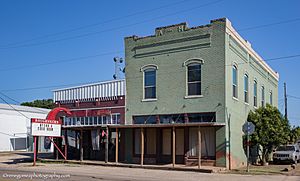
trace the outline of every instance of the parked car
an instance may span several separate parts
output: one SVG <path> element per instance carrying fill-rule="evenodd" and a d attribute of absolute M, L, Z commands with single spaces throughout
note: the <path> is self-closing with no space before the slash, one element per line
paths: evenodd
<path fill-rule="evenodd" d="M 299 148 L 298 144 L 294 144 L 296 145 L 286 145 L 280 146 L 277 148 L 273 154 L 273 161 L 274 163 L 285 162 L 289 162 L 297 164 L 300 160 L 300 155 Z"/>

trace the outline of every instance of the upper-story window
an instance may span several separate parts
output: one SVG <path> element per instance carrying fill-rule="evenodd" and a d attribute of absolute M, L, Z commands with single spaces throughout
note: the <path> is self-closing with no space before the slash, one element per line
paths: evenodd
<path fill-rule="evenodd" d="M 143 67 L 141 69 L 144 73 L 144 99 L 156 99 L 156 76 L 157 66 L 153 65 L 147 65 Z"/>
<path fill-rule="evenodd" d="M 192 63 L 187 66 L 188 76 L 187 84 L 188 88 L 188 96 L 201 95 L 201 64 L 199 63 Z"/>
<path fill-rule="evenodd" d="M 253 101 L 254 107 L 257 107 L 257 81 L 254 81 L 253 90 L 253 100 L 254 102 Z"/>
<path fill-rule="evenodd" d="M 244 100 L 247 104 L 249 101 L 249 79 L 247 74 L 245 74 L 244 77 Z"/>
<path fill-rule="evenodd" d="M 263 85 L 261 88 L 261 105 L 264 106 L 265 104 L 265 89 Z"/>
<path fill-rule="evenodd" d="M 184 66 L 186 67 L 186 97 L 193 97 L 202 96 L 201 87 L 202 82 L 201 81 L 201 70 L 203 62 L 204 61 L 198 58 L 193 58 L 185 61 L 183 65 Z"/>
<path fill-rule="evenodd" d="M 270 95 L 269 100 L 270 98 L 270 104 L 273 105 L 273 95 L 272 91 L 270 91 Z"/>
<path fill-rule="evenodd" d="M 237 89 L 238 91 L 237 78 L 237 67 L 234 65 L 232 68 L 232 95 L 233 97 L 238 98 L 238 93 Z"/>

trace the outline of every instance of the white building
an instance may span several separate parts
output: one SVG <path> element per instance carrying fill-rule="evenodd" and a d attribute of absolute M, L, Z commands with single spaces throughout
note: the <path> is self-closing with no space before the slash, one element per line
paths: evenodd
<path fill-rule="evenodd" d="M 30 134 L 30 126 L 31 118 L 36 118 L 45 119 L 47 115 L 50 111 L 49 109 L 36 108 L 23 106 L 15 105 L 0 104 L 0 151 L 8 151 L 23 150 L 32 151 L 33 145 L 33 140 Z M 39 141 L 39 151 L 48 151 L 53 150 L 52 144 L 50 150 L 44 150 L 44 140 L 42 137 Z"/>

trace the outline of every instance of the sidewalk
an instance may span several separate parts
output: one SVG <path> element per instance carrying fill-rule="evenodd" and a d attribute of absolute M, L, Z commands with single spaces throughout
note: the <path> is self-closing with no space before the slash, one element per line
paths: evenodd
<path fill-rule="evenodd" d="M 226 169 L 226 168 L 221 167 L 203 166 L 199 169 L 198 166 L 188 166 L 180 164 L 176 164 L 174 168 L 172 164 L 158 165 L 148 165 L 130 164 L 120 163 L 110 162 L 106 163 L 103 161 L 96 161 L 86 160 L 82 161 L 76 160 L 65 160 L 45 159 L 37 159 L 43 163 L 65 163 L 74 164 L 93 165 L 105 166 L 114 167 L 118 167 L 137 168 L 149 169 L 166 170 L 186 171 L 198 172 L 207 173 L 216 173 L 227 170 Z"/>

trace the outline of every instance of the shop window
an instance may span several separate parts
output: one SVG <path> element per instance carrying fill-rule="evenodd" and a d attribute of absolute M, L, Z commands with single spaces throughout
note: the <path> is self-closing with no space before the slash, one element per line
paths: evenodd
<path fill-rule="evenodd" d="M 141 146 L 141 129 L 134 129 L 134 153 L 137 154 L 141 154 L 141 150 L 140 152 Z"/>
<path fill-rule="evenodd" d="M 156 129 L 154 128 L 149 128 L 145 129 L 146 131 L 146 154 L 150 154 L 152 155 L 156 154 Z"/>
<path fill-rule="evenodd" d="M 215 113 L 190 113 L 189 112 L 188 117 L 189 122 L 216 122 L 216 118 Z"/>
<path fill-rule="evenodd" d="M 112 124 L 120 124 L 120 114 L 118 113 L 114 114 L 112 116 Z"/>
<path fill-rule="evenodd" d="M 133 120 L 134 124 L 156 124 L 156 116 L 154 115 L 149 115 L 147 116 L 133 116 Z"/>
<path fill-rule="evenodd" d="M 95 125 L 97 125 L 97 121 L 98 117 L 93 117 L 94 126 Z"/>
<path fill-rule="evenodd" d="M 165 155 L 171 155 L 171 129 L 163 129 L 162 132 L 162 154 Z"/>

